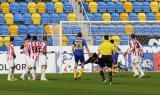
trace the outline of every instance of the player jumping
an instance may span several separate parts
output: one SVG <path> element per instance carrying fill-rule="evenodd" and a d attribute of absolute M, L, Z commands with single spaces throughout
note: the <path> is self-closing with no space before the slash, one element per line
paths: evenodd
<path fill-rule="evenodd" d="M 89 53 L 89 49 L 87 45 L 85 40 L 80 37 L 82 37 L 82 33 L 81 32 L 77 34 L 77 38 L 73 41 L 73 45 L 72 49 L 75 59 L 74 74 L 74 79 L 77 80 L 77 78 L 80 79 L 82 75 L 84 67 L 84 64 L 83 64 L 85 60 L 84 57 L 84 45 L 86 48 L 88 53 Z M 77 77 L 77 68 L 79 60 L 81 62 L 81 66 L 79 75 Z"/>

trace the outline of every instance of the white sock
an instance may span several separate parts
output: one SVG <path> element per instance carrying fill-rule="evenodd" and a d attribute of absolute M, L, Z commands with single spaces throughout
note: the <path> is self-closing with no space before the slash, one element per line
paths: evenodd
<path fill-rule="evenodd" d="M 139 74 L 134 64 L 132 68 L 134 73 L 134 74 L 139 75 Z"/>
<path fill-rule="evenodd" d="M 12 70 L 11 79 L 14 79 L 14 73 L 15 69 L 13 68 Z"/>
<path fill-rule="evenodd" d="M 31 72 L 33 80 L 35 80 L 36 79 L 34 67 L 33 69 L 32 67 Z"/>
<path fill-rule="evenodd" d="M 28 75 L 29 70 L 27 69 L 25 69 L 24 73 L 20 76 L 24 78 L 27 73 Z"/>
<path fill-rule="evenodd" d="M 141 75 L 144 75 L 144 73 L 140 65 L 138 63 L 136 66 Z"/>
<path fill-rule="evenodd" d="M 47 70 L 43 69 L 42 68 L 41 75 L 41 79 L 45 79 L 45 71 Z"/>
<path fill-rule="evenodd" d="M 12 72 L 12 68 L 9 68 L 8 76 L 8 80 L 11 80 Z"/>

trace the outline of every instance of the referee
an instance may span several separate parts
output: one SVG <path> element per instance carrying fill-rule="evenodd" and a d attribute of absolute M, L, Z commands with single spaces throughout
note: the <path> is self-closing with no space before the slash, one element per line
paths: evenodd
<path fill-rule="evenodd" d="M 112 57 L 112 53 L 113 51 L 114 53 L 115 49 L 114 45 L 110 43 L 109 38 L 109 36 L 107 35 L 104 36 L 104 41 L 102 42 L 98 48 L 99 64 L 100 62 L 99 66 L 100 64 L 100 74 L 103 80 L 102 83 L 107 83 L 105 78 L 104 71 L 106 66 L 107 66 L 107 70 L 109 73 L 109 84 L 111 84 L 112 80 L 112 65 L 113 61 Z"/>

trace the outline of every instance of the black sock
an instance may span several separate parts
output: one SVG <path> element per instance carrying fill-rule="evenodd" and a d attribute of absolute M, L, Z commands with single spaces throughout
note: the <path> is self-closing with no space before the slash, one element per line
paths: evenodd
<path fill-rule="evenodd" d="M 109 82 L 112 82 L 112 72 L 109 72 Z"/>
<path fill-rule="evenodd" d="M 102 71 L 100 71 L 100 74 L 104 82 L 105 79 L 104 72 Z"/>

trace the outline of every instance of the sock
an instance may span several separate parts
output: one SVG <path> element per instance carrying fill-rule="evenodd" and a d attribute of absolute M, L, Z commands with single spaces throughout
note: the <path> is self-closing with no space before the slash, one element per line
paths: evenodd
<path fill-rule="evenodd" d="M 104 82 L 105 79 L 104 72 L 102 71 L 100 71 L 100 74 Z"/>
<path fill-rule="evenodd" d="M 11 80 L 12 70 L 13 69 L 9 68 L 8 76 L 8 80 Z"/>
<path fill-rule="evenodd" d="M 134 74 L 139 75 L 139 74 L 134 64 L 132 68 L 134 73 Z"/>
<path fill-rule="evenodd" d="M 24 78 L 27 73 L 28 75 L 29 70 L 27 69 L 25 69 L 24 73 L 20 76 Z"/>
<path fill-rule="evenodd" d="M 78 77 L 81 77 L 83 73 L 84 69 L 85 68 L 80 68 L 80 72 Z"/>
<path fill-rule="evenodd" d="M 31 72 L 33 80 L 35 80 L 35 71 L 33 67 L 31 70 Z"/>
<path fill-rule="evenodd" d="M 109 82 L 112 82 L 112 72 L 109 72 Z"/>
<path fill-rule="evenodd" d="M 45 71 L 47 70 L 43 69 L 42 68 L 41 75 L 41 79 L 46 79 L 45 76 Z"/>
<path fill-rule="evenodd" d="M 12 67 L 12 72 L 11 77 L 12 81 L 14 78 L 14 73 L 15 69 L 13 68 Z"/>
<path fill-rule="evenodd" d="M 77 68 L 74 68 L 74 78 L 77 78 Z"/>
<path fill-rule="evenodd" d="M 138 63 L 136 66 L 138 71 L 139 71 L 141 75 L 144 75 L 144 73 L 142 69 Z"/>

